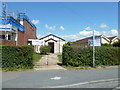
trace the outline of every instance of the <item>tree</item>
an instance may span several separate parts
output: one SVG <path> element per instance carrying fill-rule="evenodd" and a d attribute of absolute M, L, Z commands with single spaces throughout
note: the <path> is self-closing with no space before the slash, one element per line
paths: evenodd
<path fill-rule="evenodd" d="M 40 52 L 41 54 L 45 54 L 45 55 L 49 53 L 51 48 L 52 47 L 48 46 L 44 45 L 46 46 L 41 46 L 40 48 Z"/>
<path fill-rule="evenodd" d="M 69 45 L 73 43 L 74 42 L 70 42 L 70 41 L 65 44 Z"/>

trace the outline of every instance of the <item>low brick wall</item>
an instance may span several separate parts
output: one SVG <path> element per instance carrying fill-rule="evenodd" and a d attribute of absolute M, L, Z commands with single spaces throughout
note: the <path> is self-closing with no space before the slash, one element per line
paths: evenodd
<path fill-rule="evenodd" d="M 16 46 L 16 41 L 12 40 L 8 40 L 0 39 L 0 44 L 3 45 Z"/>

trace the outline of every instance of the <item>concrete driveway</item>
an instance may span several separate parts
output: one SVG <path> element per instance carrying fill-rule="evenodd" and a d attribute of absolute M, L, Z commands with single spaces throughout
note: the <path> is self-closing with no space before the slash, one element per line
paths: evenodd
<path fill-rule="evenodd" d="M 66 70 L 66 69 L 58 65 L 59 61 L 58 56 L 57 58 L 57 54 L 53 54 L 51 53 L 47 55 L 44 55 L 39 61 L 35 63 L 35 68 L 33 69 L 38 70 L 48 70 L 61 69 Z"/>

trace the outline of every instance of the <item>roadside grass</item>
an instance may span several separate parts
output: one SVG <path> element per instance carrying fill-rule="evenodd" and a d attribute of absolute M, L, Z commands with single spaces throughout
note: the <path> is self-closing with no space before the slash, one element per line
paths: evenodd
<path fill-rule="evenodd" d="M 41 59 L 43 55 L 39 54 L 41 53 L 35 53 L 34 51 L 33 56 L 33 63 L 37 62 Z"/>
<path fill-rule="evenodd" d="M 1 70 L 2 70 L 1 66 L 0 69 Z"/>
<path fill-rule="evenodd" d="M 18 72 L 25 71 L 29 71 L 33 69 L 34 68 L 29 68 L 25 69 L 27 68 L 23 69 L 25 68 L 21 69 L 12 68 L 14 69 L 5 68 L 7 69 L 1 69 L 0 71 L 5 72 Z"/>
<path fill-rule="evenodd" d="M 92 67 L 90 66 L 83 66 L 75 67 L 62 65 L 62 67 L 68 70 L 82 70 L 83 68 L 83 70 L 87 69 L 85 70 L 90 69 L 99 69 L 112 68 L 118 68 L 118 65 L 110 66 L 102 66 L 104 65 Z"/>
<path fill-rule="evenodd" d="M 62 62 L 62 54 L 58 54 L 57 56 L 59 60 L 59 62 Z"/>

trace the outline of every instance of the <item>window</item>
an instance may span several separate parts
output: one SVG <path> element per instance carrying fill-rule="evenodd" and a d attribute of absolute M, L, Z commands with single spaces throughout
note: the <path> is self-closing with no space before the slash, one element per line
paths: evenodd
<path fill-rule="evenodd" d="M 5 39 L 5 35 L 0 35 L 0 39 Z"/>
<path fill-rule="evenodd" d="M 32 41 L 28 41 L 28 44 L 31 45 L 32 45 Z"/>

